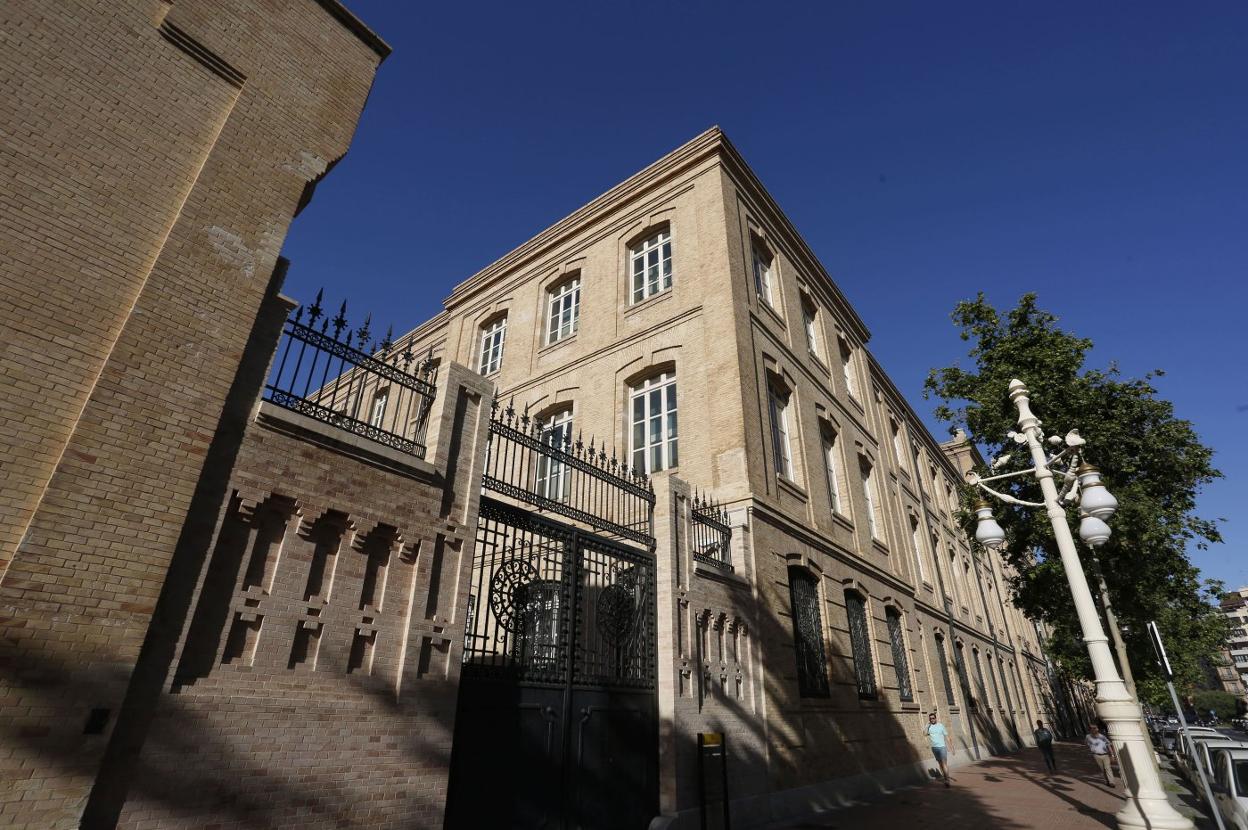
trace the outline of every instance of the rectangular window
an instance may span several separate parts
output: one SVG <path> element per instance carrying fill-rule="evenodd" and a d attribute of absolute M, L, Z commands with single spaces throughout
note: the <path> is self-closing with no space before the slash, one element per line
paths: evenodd
<path fill-rule="evenodd" d="M 892 437 L 892 441 L 895 458 L 899 470 L 904 470 L 904 455 L 902 447 L 903 439 L 900 425 L 896 420 L 890 419 L 890 426 Z"/>
<path fill-rule="evenodd" d="M 822 437 L 822 447 L 831 508 L 834 512 L 841 513 L 845 512 L 842 504 L 840 478 L 840 466 L 837 456 L 836 436 L 825 431 Z"/>
<path fill-rule="evenodd" d="M 791 451 L 788 405 L 789 400 L 787 395 L 783 395 L 769 385 L 768 392 L 768 401 L 773 450 L 773 460 L 777 474 L 789 480 L 795 480 Z"/>
<path fill-rule="evenodd" d="M 860 698 L 874 699 L 877 695 L 877 690 L 870 641 L 870 630 L 863 598 L 855 592 L 846 592 L 845 598 L 857 689 Z"/>
<path fill-rule="evenodd" d="M 551 500 L 562 501 L 567 500 L 570 489 L 570 468 L 559 457 L 541 453 L 538 458 L 536 473 L 538 494 Z M 571 445 L 572 429 L 572 415 L 570 410 L 565 410 L 550 418 L 542 427 L 541 434 L 542 443 L 557 450 L 565 450 Z"/>
<path fill-rule="evenodd" d="M 941 636 L 937 635 L 935 638 L 936 647 L 938 652 L 938 660 L 940 667 L 948 705 L 952 706 L 956 705 L 956 701 L 950 675 L 944 640 Z"/>
<path fill-rule="evenodd" d="M 756 242 L 752 247 L 753 271 L 756 293 L 760 300 L 772 306 L 771 280 L 772 257 L 766 250 L 761 248 Z"/>
<path fill-rule="evenodd" d="M 847 391 L 850 396 L 855 399 L 860 399 L 853 363 L 853 351 L 847 342 L 841 339 L 840 344 L 841 359 L 843 376 Z"/>
<path fill-rule="evenodd" d="M 562 283 L 550 292 L 548 315 L 548 343 L 554 343 L 569 337 L 576 332 L 579 324 L 580 278 L 575 277 Z"/>
<path fill-rule="evenodd" d="M 916 565 L 916 573 L 920 580 L 926 581 L 926 575 L 923 560 L 920 526 L 917 520 L 912 518 L 911 522 L 912 530 L 912 541 L 913 549 Z"/>
<path fill-rule="evenodd" d="M 894 609 L 890 608 L 886 612 L 887 623 L 893 660 L 900 697 L 901 701 L 913 701 L 913 693 L 911 688 L 902 621 L 900 613 Z"/>
<path fill-rule="evenodd" d="M 384 419 L 388 397 L 388 389 L 384 389 L 379 391 L 375 394 L 369 420 L 370 425 L 376 427 L 380 427 Z"/>
<path fill-rule="evenodd" d="M 955 643 L 955 661 L 959 679 L 959 683 L 964 699 L 969 710 L 973 712 L 978 711 L 978 703 L 976 698 L 971 694 L 970 683 L 964 659 L 964 650 L 961 643 Z"/>
<path fill-rule="evenodd" d="M 648 238 L 634 247 L 630 253 L 632 282 L 632 302 L 636 303 L 671 287 L 672 283 L 672 247 L 670 230 L 664 230 Z"/>
<path fill-rule="evenodd" d="M 872 465 L 864 459 L 860 459 L 861 477 L 864 500 L 866 508 L 868 528 L 873 539 L 881 539 L 881 529 L 879 525 L 877 512 L 878 506 L 875 490 L 875 483 Z"/>
<path fill-rule="evenodd" d="M 500 370 L 502 362 L 507 320 L 505 316 L 497 319 L 487 327 L 482 329 L 481 336 L 479 367 L 479 372 L 483 375 L 489 375 Z"/>
<path fill-rule="evenodd" d="M 675 372 L 669 371 L 653 377 L 633 388 L 630 401 L 632 436 L 632 463 L 634 468 L 649 474 L 678 466 L 678 429 Z"/>
<path fill-rule="evenodd" d="M 803 324 L 808 350 L 812 355 L 820 356 L 818 329 L 818 309 L 808 300 L 804 297 L 802 301 Z"/>
<path fill-rule="evenodd" d="M 830 693 L 823 639 L 823 632 L 817 583 L 815 577 L 800 568 L 788 568 L 799 691 L 800 697 L 829 697 Z"/>

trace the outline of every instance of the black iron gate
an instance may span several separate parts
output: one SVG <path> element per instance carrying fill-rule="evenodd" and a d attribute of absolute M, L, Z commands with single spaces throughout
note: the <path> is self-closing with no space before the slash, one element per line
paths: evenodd
<path fill-rule="evenodd" d="M 642 830 L 657 813 L 657 722 L 654 558 L 652 552 L 619 539 L 649 539 L 649 513 L 654 497 L 644 480 L 609 460 L 601 451 L 578 450 L 565 432 L 555 438 L 508 410 L 492 422 L 485 488 L 527 505 L 482 495 L 471 583 L 445 828 L 452 830 L 484 828 L 557 828 L 561 830 Z M 533 507 L 541 499 L 541 509 L 593 525 L 598 532 L 540 514 Z M 628 502 L 635 501 L 646 521 L 619 522 L 622 516 L 639 514 Z M 613 505 L 610 517 L 595 505 Z"/>

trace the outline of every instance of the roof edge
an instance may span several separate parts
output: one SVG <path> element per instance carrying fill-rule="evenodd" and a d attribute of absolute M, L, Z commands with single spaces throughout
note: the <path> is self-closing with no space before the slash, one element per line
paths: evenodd
<path fill-rule="evenodd" d="M 358 17 L 337 0 L 314 0 L 347 29 L 354 34 L 373 51 L 380 57 L 379 63 L 385 60 L 392 52 L 392 47 L 388 44 Z"/>

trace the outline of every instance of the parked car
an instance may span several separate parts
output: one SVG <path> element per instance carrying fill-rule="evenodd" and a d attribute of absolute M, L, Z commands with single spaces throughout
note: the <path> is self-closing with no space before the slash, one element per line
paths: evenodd
<path fill-rule="evenodd" d="M 1203 765 L 1206 775 L 1213 776 L 1212 753 L 1220 750 L 1241 749 L 1248 750 L 1248 743 L 1236 740 L 1223 735 L 1213 736 L 1193 736 L 1193 744 L 1192 751 L 1183 759 L 1187 776 L 1193 784 L 1199 784 L 1199 776 L 1197 770 L 1197 765 Z"/>
<path fill-rule="evenodd" d="M 1236 749 L 1217 749 L 1213 751 L 1214 767 L 1214 775 L 1211 784 L 1218 809 L 1228 827 L 1238 830 L 1248 830 L 1248 748 Z"/>

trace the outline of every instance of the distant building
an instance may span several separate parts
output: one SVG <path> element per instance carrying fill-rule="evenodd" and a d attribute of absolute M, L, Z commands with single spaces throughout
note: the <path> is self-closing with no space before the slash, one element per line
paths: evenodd
<path fill-rule="evenodd" d="M 1227 639 L 1224 653 L 1228 666 L 1218 667 L 1218 675 L 1224 689 L 1244 698 L 1248 687 L 1248 587 L 1242 587 L 1235 591 L 1224 595 L 1220 604 L 1220 608 L 1230 624 L 1230 632 Z"/>

